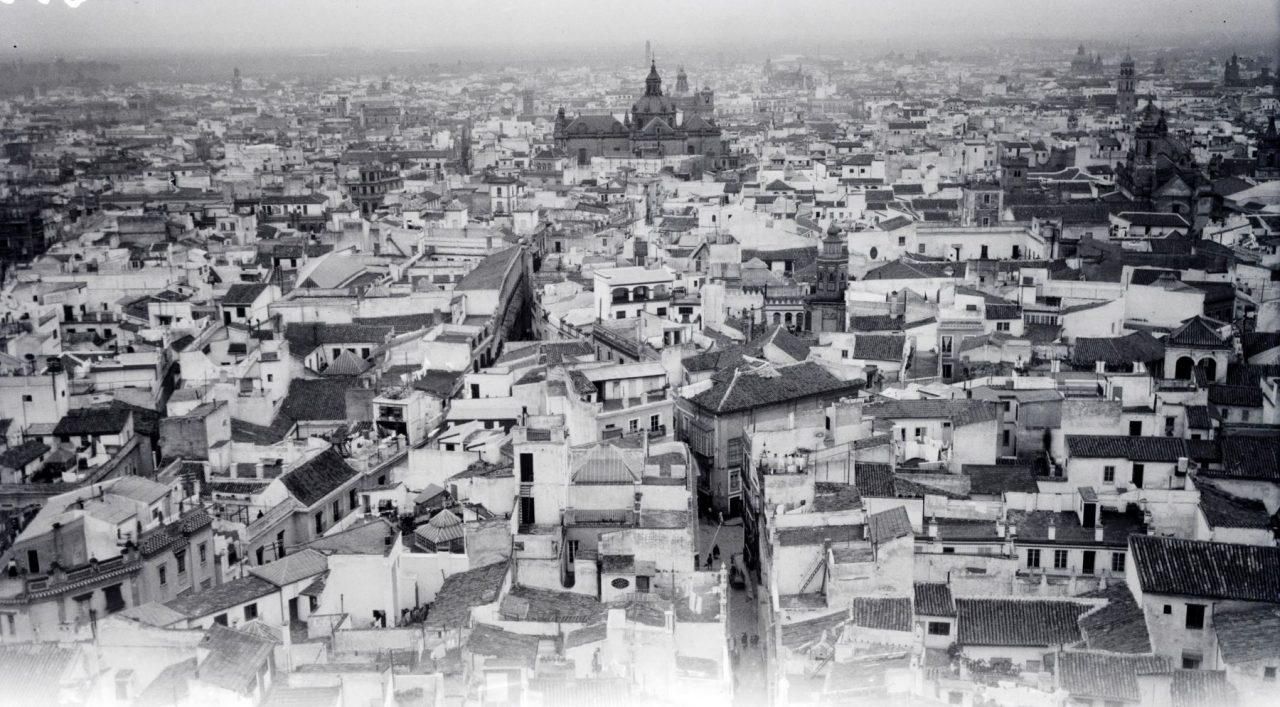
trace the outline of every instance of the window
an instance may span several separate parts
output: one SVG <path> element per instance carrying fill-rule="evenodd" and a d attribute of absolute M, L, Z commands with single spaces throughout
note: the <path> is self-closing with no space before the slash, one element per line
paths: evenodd
<path fill-rule="evenodd" d="M 27 564 L 28 572 L 32 574 L 40 574 L 40 564 L 38 552 L 37 550 L 28 550 L 27 555 Z"/>
<path fill-rule="evenodd" d="M 1011 443 L 1011 430 L 1006 429 L 1002 431 L 1002 445 L 1008 447 Z"/>
<path fill-rule="evenodd" d="M 1068 562 L 1068 550 L 1055 550 L 1053 558 L 1053 567 L 1056 569 L 1066 569 Z"/>
<path fill-rule="evenodd" d="M 163 566 L 158 568 L 158 579 L 160 586 L 167 586 L 167 568 Z"/>
<path fill-rule="evenodd" d="M 314 517 L 314 523 L 315 533 L 319 534 L 323 532 L 324 523 L 323 512 L 318 512 Z"/>
<path fill-rule="evenodd" d="M 339 522 L 341 518 L 342 507 L 341 498 L 337 500 L 333 501 L 332 506 L 333 518 L 335 524 Z"/>
<path fill-rule="evenodd" d="M 186 572 L 186 551 L 176 551 L 174 554 L 176 562 L 178 575 Z"/>
<path fill-rule="evenodd" d="M 1182 668 L 1188 670 L 1194 670 L 1199 669 L 1203 659 L 1200 653 L 1194 652 L 1190 652 L 1184 651 L 1182 655 Z"/>
<path fill-rule="evenodd" d="M 244 616 L 246 621 L 252 621 L 258 617 L 258 610 L 255 602 L 244 607 Z"/>
<path fill-rule="evenodd" d="M 1000 321 L 1002 322 L 997 322 L 996 327 L 997 331 L 1003 332 L 1007 332 L 1011 331 L 1011 323 L 1006 321 Z"/>
<path fill-rule="evenodd" d="M 1111 571 L 1118 573 L 1123 573 L 1125 569 L 1125 559 L 1126 557 L 1124 553 L 1117 552 L 1113 552 L 1111 558 Z"/>
<path fill-rule="evenodd" d="M 941 352 L 945 354 L 949 354 L 953 352 L 953 337 L 949 336 L 941 336 Z"/>
<path fill-rule="evenodd" d="M 122 670 L 117 673 L 115 680 L 115 695 L 117 700 L 126 701 L 130 700 L 130 693 L 131 671 Z"/>
<path fill-rule="evenodd" d="M 899 236 L 898 239 L 898 247 L 902 247 L 906 246 L 906 237 L 904 236 Z"/>
<path fill-rule="evenodd" d="M 918 253 L 921 254 L 925 254 L 926 252 L 926 248 L 925 244 L 922 243 L 918 245 Z"/>
<path fill-rule="evenodd" d="M 628 423 L 628 430 L 633 433 L 639 431 L 639 419 L 631 419 Z"/>
<path fill-rule="evenodd" d="M 953 365 L 949 363 L 944 363 L 942 366 L 942 374 L 941 374 L 944 379 L 948 379 L 952 378 L 953 370 Z"/>
<path fill-rule="evenodd" d="M 206 543 L 200 543 L 197 548 L 198 552 L 199 561 L 202 566 L 207 563 L 207 547 Z"/>
<path fill-rule="evenodd" d="M 943 547 L 942 552 L 944 554 L 954 554 L 955 552 L 955 548 L 953 547 Z"/>
<path fill-rule="evenodd" d="M 1041 551 L 1038 549 L 1029 549 L 1027 552 L 1027 568 L 1040 568 Z"/>
<path fill-rule="evenodd" d="M 649 429 L 656 432 L 660 429 L 661 425 L 661 419 L 660 415 L 650 415 L 649 424 Z"/>
<path fill-rule="evenodd" d="M 1115 477 L 1115 467 L 1111 465 L 1104 466 L 1103 475 L 1103 479 L 1104 483 L 1114 483 Z"/>
<path fill-rule="evenodd" d="M 650 578 L 646 576 L 636 576 L 636 591 L 642 593 L 648 593 L 650 588 Z"/>
<path fill-rule="evenodd" d="M 350 489 L 348 497 L 349 507 L 354 510 L 358 507 L 358 494 L 356 489 Z"/>
<path fill-rule="evenodd" d="M 1276 680 L 1277 672 L 1277 667 L 1264 667 L 1263 679 L 1265 680 L 1272 681 Z M 10 615 L 10 621 L 12 621 L 12 615 Z"/>
<path fill-rule="evenodd" d="M 927 630 L 929 635 L 946 636 L 950 636 L 950 624 L 947 622 L 938 622 L 930 621 L 927 625 Z"/>
<path fill-rule="evenodd" d="M 1142 421 L 1138 420 L 1131 420 L 1129 423 L 1129 436 L 1142 436 Z"/>
<path fill-rule="evenodd" d="M 33 396 L 28 394 L 24 394 L 22 397 L 22 402 L 33 402 Z"/>
<path fill-rule="evenodd" d="M 1205 610 L 1205 605 L 1193 604 L 1188 603 L 1186 607 L 1185 628 L 1195 630 L 1200 630 L 1204 628 Z"/>
<path fill-rule="evenodd" d="M 532 483 L 534 480 L 534 458 L 532 453 L 520 453 L 520 483 Z"/>

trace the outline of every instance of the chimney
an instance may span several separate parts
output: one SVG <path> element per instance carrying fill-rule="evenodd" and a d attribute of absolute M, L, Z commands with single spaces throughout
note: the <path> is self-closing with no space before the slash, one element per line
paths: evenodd
<path fill-rule="evenodd" d="M 1047 529 L 1048 535 L 1048 540 L 1052 541 L 1056 540 L 1056 525 L 1055 521 L 1051 520 L 1049 525 Z"/>
<path fill-rule="evenodd" d="M 929 520 L 927 528 L 928 537 L 937 539 L 938 535 L 938 528 L 936 516 L 932 516 Z"/>
<path fill-rule="evenodd" d="M 1103 542 L 1104 538 L 1104 530 L 1103 526 L 1100 522 L 1095 525 L 1094 530 L 1094 540 L 1099 543 Z"/>
<path fill-rule="evenodd" d="M 1017 537 L 1017 527 L 1015 522 L 1009 522 L 1007 529 L 1007 537 L 1011 539 Z"/>
<path fill-rule="evenodd" d="M 1006 537 L 1006 524 L 1004 518 L 999 518 L 996 522 L 996 529 L 997 537 L 1002 539 Z"/>

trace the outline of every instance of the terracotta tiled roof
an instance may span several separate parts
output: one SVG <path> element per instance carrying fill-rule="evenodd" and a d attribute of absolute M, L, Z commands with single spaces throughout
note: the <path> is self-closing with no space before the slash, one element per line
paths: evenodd
<path fill-rule="evenodd" d="M 1080 640 L 1081 636 L 1077 623 L 1079 616 L 1087 610 L 1087 605 L 1070 601 L 1002 599 L 956 599 L 958 640 L 961 645 L 976 646 L 1012 646 L 1045 647 L 1067 644 Z"/>
<path fill-rule="evenodd" d="M 1135 535 L 1130 538 L 1131 557 L 1144 593 L 1175 595 L 1219 599 L 1265 602 L 1280 604 L 1280 548 L 1199 541 L 1164 537 Z"/>

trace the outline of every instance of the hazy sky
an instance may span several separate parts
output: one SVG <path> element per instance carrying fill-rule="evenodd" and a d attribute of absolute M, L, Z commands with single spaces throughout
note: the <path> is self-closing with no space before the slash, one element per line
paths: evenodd
<path fill-rule="evenodd" d="M 689 46 L 701 42 L 745 45 L 761 41 L 810 41 L 824 46 L 900 38 L 971 37 L 975 42 L 1001 36 L 1121 40 L 1143 45 L 1166 35 L 1235 35 L 1255 41 L 1274 37 L 1280 46 L 1280 2 L 1269 0 L 255 0 L 84 0 L 73 10 L 62 0 L 0 0 L 0 46 L 9 51 L 55 51 L 84 56 L 97 49 L 171 48 L 245 50 L 358 47 L 390 49 L 519 44 L 568 47 L 582 41 L 593 45 L 642 43 L 647 37 L 658 44 Z"/>

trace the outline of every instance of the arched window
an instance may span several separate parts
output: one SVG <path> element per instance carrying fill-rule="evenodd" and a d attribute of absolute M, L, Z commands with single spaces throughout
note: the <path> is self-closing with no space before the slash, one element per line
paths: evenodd
<path fill-rule="evenodd" d="M 781 323 L 781 313 L 776 312 L 772 314 L 773 324 L 777 325 Z"/>
<path fill-rule="evenodd" d="M 793 323 L 793 314 L 789 312 L 785 314 L 785 323 L 789 328 Z"/>
<path fill-rule="evenodd" d="M 869 255 L 872 260 L 876 260 L 878 257 L 878 249 L 874 246 L 869 250 Z"/>
<path fill-rule="evenodd" d="M 1192 377 L 1192 370 L 1195 364 L 1192 358 L 1184 356 L 1179 358 L 1175 365 L 1175 372 L 1174 376 L 1176 379 L 1187 380 Z"/>

